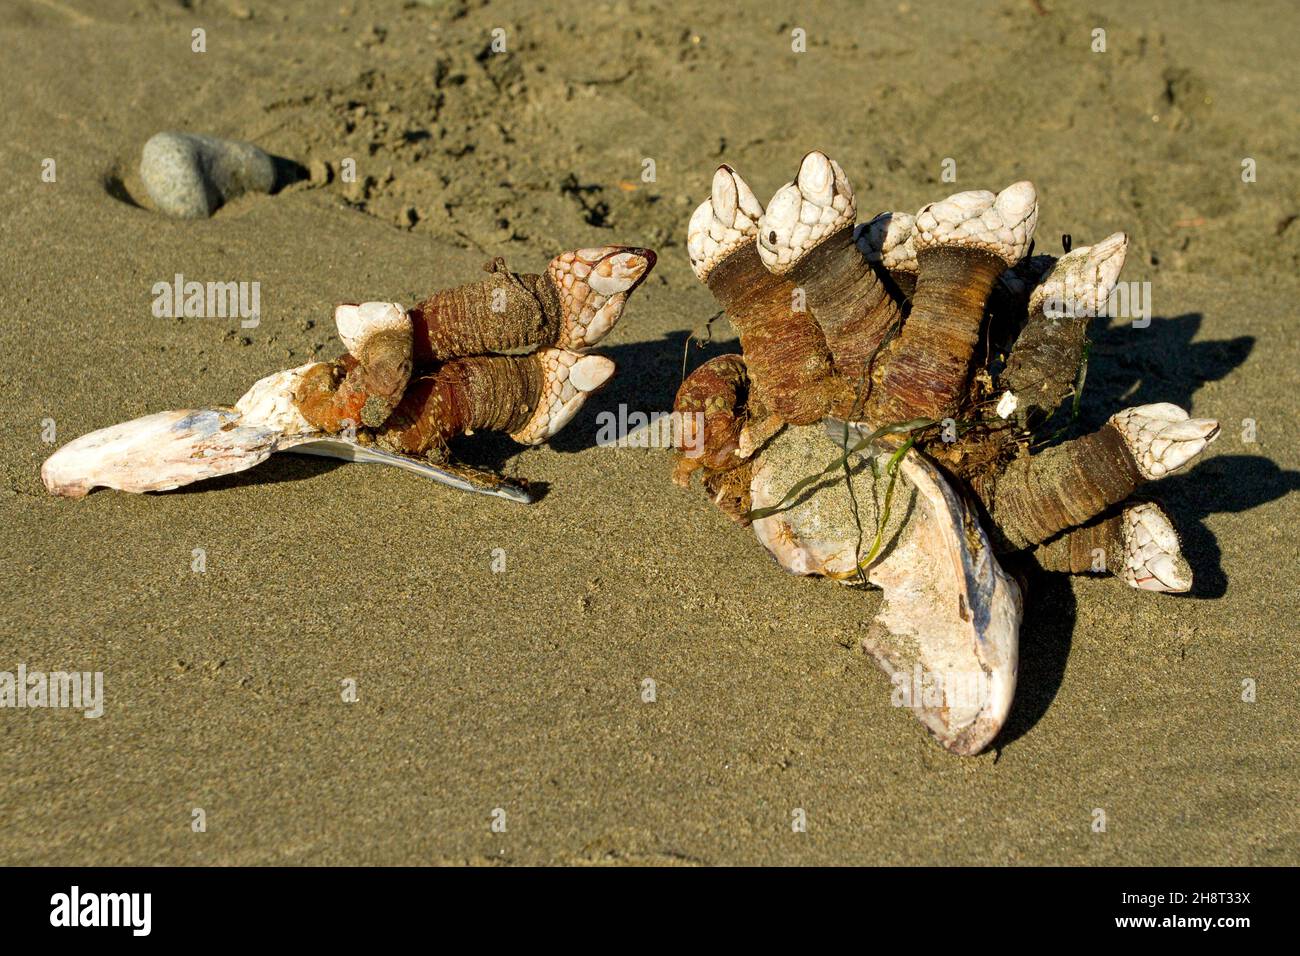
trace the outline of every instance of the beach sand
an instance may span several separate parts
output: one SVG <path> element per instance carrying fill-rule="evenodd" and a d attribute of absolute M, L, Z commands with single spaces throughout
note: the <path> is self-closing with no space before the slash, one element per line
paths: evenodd
<path fill-rule="evenodd" d="M 16 0 L 2 11 L 3 116 L 0 444 L 0 669 L 103 671 L 106 713 L 96 720 L 68 710 L 0 710 L 0 862 L 78 864 L 706 863 L 1293 864 L 1300 862 L 1297 668 L 1297 445 L 1300 89 L 1294 4 L 1149 3 L 821 4 L 806 14 L 741 2 L 686 15 L 673 3 L 572 3 L 547 14 L 526 2 Z M 967 760 L 944 753 L 907 712 L 890 707 L 889 681 L 858 648 L 880 596 L 787 575 L 698 491 L 672 486 L 668 451 L 596 447 L 599 411 L 670 409 L 687 339 L 717 308 L 686 263 L 685 224 L 719 162 L 733 163 L 765 201 L 814 146 L 840 160 L 857 191 L 860 218 L 1031 177 L 1040 191 L 1039 251 L 1129 232 L 1128 281 L 1150 282 L 1153 319 L 1145 330 L 1101 321 L 1082 407 L 1088 425 L 1125 406 L 1168 400 L 1223 423 L 1223 434 L 1194 468 L 1159 485 L 1197 575 L 1192 596 L 1142 594 L 1115 581 L 1030 574 L 1017 702 L 997 749 Z M 243 474 L 156 496 L 102 491 L 76 502 L 47 495 L 38 470 L 57 443 L 149 411 L 232 402 L 259 376 L 339 352 L 331 311 L 338 301 L 414 300 L 475 277 L 491 256 L 532 272 L 561 250 L 609 243 L 654 246 L 660 263 L 600 350 L 618 362 L 618 376 L 550 446 L 526 450 L 491 435 L 467 440 L 463 458 L 546 486 L 536 506 L 465 495 L 392 470 L 285 455 Z M 142 143 L 167 128 L 242 138 L 300 163 L 330 162 L 334 181 L 236 200 L 207 221 L 171 221 L 147 209 L 136 173 Z M 194 281 L 260 281 L 263 321 L 154 318 L 151 287 L 179 273 Z M 689 361 L 738 348 L 724 320 Z M 339 181 L 342 159 L 356 159 L 358 183 Z M 506 54 L 490 53 L 493 29 L 505 30 Z M 957 183 L 941 181 L 943 159 L 957 161 Z M 193 29 L 206 30 L 206 53 L 191 52 Z M 794 29 L 806 30 L 807 52 L 791 52 Z"/>

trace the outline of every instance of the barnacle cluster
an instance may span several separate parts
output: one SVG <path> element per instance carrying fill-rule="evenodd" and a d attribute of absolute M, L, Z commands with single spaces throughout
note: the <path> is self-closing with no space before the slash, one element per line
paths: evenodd
<path fill-rule="evenodd" d="M 614 362 L 589 352 L 615 325 L 629 296 L 653 269 L 656 254 L 640 247 L 608 246 L 562 253 L 540 274 L 512 274 L 499 258 L 488 265 L 488 279 L 436 293 L 410 309 L 389 301 L 339 305 L 334 312 L 338 333 L 348 351 L 335 361 L 311 363 L 261 378 L 234 406 L 162 412 L 86 434 L 61 448 L 42 467 L 42 478 L 51 493 L 77 498 L 100 486 L 135 492 L 163 490 L 253 467 L 274 452 L 293 451 L 399 466 L 460 489 L 529 502 L 528 489 L 453 461 L 448 443 L 455 435 L 498 430 L 525 444 L 540 444 L 555 435 L 614 373 Z"/>
<path fill-rule="evenodd" d="M 342 305 L 336 311 L 336 324 L 349 352 L 336 362 L 318 365 L 303 376 L 294 394 L 299 409 L 309 424 L 331 435 L 360 425 L 379 450 L 428 458 L 494 485 L 500 480 L 449 463 L 448 441 L 454 436 L 481 430 L 504 432 L 523 444 L 538 444 L 555 435 L 579 411 L 587 395 L 604 384 L 615 371 L 612 360 L 587 353 L 617 322 L 628 296 L 645 279 L 657 259 L 650 250 L 615 245 L 564 253 L 554 258 L 544 274 L 515 274 L 499 258 L 488 265 L 489 279 L 434 294 L 409 310 L 391 302 Z"/>
<path fill-rule="evenodd" d="M 805 156 L 796 179 L 778 190 L 765 210 L 735 170 L 722 165 L 714 176 L 711 198 L 697 208 L 689 225 L 688 249 L 695 272 L 708 286 L 738 331 L 742 354 L 717 357 L 693 371 L 677 394 L 676 410 L 705 415 L 704 454 L 679 457 L 675 478 L 684 485 L 696 469 L 721 506 L 744 524 L 751 516 L 750 480 L 765 443 L 781 428 L 838 419 L 870 431 L 884 428 L 881 445 L 913 443 L 977 498 L 998 552 L 1032 549 L 1054 570 L 1099 571 L 1092 548 L 1104 548 L 1116 559 L 1105 564 L 1135 586 L 1158 590 L 1187 590 L 1191 573 L 1178 553 L 1177 539 L 1157 505 L 1130 499 L 1139 486 L 1183 466 L 1217 435 L 1217 422 L 1192 419 L 1175 405 L 1157 404 L 1120 411 L 1100 431 L 1035 451 L 1035 430 L 1072 393 L 1085 357 L 1088 324 L 1117 281 L 1128 241 L 1122 232 L 1057 258 L 1030 255 L 1039 202 L 1032 182 L 1018 182 L 999 192 L 966 191 L 927 205 L 915 214 L 885 213 L 857 226 L 854 193 L 839 164 L 817 151 Z"/>
<path fill-rule="evenodd" d="M 971 671 L 987 692 L 981 700 L 962 702 L 941 695 L 911 707 L 948 749 L 972 754 L 988 744 L 1004 722 L 1014 688 L 1022 596 L 995 556 L 1023 552 L 1051 571 L 1112 574 L 1145 591 L 1186 591 L 1192 576 L 1169 518 L 1152 499 L 1134 497 L 1140 487 L 1185 465 L 1217 435 L 1218 425 L 1165 403 L 1120 410 L 1098 431 L 1059 442 L 1058 408 L 1078 390 L 1086 360 L 1088 324 L 1108 300 L 1124 261 L 1128 238 L 1121 232 L 1058 257 L 1032 255 L 1039 200 L 1032 182 L 1016 182 L 999 192 L 963 191 L 912 213 L 888 212 L 857 225 L 854 192 L 839 163 L 814 150 L 764 207 L 735 169 L 721 165 L 688 227 L 689 260 L 739 333 L 741 353 L 716 357 L 694 369 L 679 388 L 674 411 L 703 422 L 677 457 L 674 480 L 686 488 L 697 473 L 715 505 L 753 531 L 779 564 L 791 572 L 880 584 L 886 599 L 866 648 L 894 675 L 915 665 Z"/>

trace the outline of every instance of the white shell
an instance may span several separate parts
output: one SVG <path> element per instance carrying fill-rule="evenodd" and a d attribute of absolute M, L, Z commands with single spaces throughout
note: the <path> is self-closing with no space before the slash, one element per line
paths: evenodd
<path fill-rule="evenodd" d="M 334 316 L 338 334 L 348 351 L 356 355 L 367 337 L 379 332 L 408 329 L 411 325 L 406 311 L 399 303 L 385 302 L 367 302 L 358 304 L 343 304 L 336 306 Z"/>

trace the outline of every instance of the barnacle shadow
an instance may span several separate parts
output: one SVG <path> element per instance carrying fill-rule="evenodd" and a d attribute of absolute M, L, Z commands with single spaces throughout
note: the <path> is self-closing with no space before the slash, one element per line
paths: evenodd
<path fill-rule="evenodd" d="M 1215 536 L 1203 522 L 1211 513 L 1241 513 L 1300 490 L 1300 471 L 1287 471 L 1262 455 L 1223 455 L 1206 461 L 1186 473 L 1168 477 L 1158 484 L 1160 502 L 1180 533 L 1184 555 L 1193 568 L 1194 587 L 1188 595 L 1142 595 L 1137 599 L 1163 601 L 1220 598 L 1228 589 L 1228 579 L 1221 565 L 1222 551 Z M 1008 568 L 1023 573 L 1028 581 L 1016 697 L 1007 721 L 993 746 L 998 749 L 1020 738 L 1045 715 L 1064 679 L 1076 619 L 1077 603 L 1069 575 L 1043 572 L 1022 558 L 1007 561 Z"/>
<path fill-rule="evenodd" d="M 606 388 L 591 398 L 572 422 L 548 444 L 561 453 L 576 453 L 595 447 L 600 429 L 596 419 L 602 411 L 619 415 L 621 405 L 627 413 L 671 413 L 676 394 L 683 380 L 683 359 L 685 355 L 685 376 L 689 374 L 702 363 L 717 356 L 741 351 L 735 338 L 720 338 L 715 323 L 714 336 L 707 341 L 692 340 L 686 352 L 692 333 L 685 331 L 671 332 L 656 340 L 601 347 L 597 351 L 615 361 L 618 370 Z"/>
<path fill-rule="evenodd" d="M 1062 685 L 1070 652 L 1076 619 L 1077 601 L 1068 575 L 1040 572 L 1024 558 L 1024 566 L 1012 565 L 1025 588 L 1025 611 L 1020 632 L 1019 662 L 1015 696 L 1005 724 L 993 742 L 992 749 L 999 750 L 1027 733 L 1045 715 Z"/>
<path fill-rule="evenodd" d="M 1202 385 L 1222 379 L 1247 361 L 1257 340 L 1252 336 L 1193 342 L 1206 320 L 1202 312 L 1192 312 L 1170 317 L 1154 317 L 1146 328 L 1136 328 L 1128 321 L 1100 318 L 1093 323 L 1092 336 L 1094 344 L 1080 409 L 1080 426 L 1084 432 L 1100 427 L 1112 414 L 1124 408 L 1165 401 L 1194 412 L 1194 396 Z M 1167 478 L 1151 486 L 1150 493 L 1159 498 L 1183 538 L 1184 552 L 1193 569 L 1195 585 L 1190 597 L 1218 597 L 1227 591 L 1227 580 L 1220 566 L 1221 549 L 1201 519 L 1216 511 L 1245 510 L 1284 494 L 1294 486 L 1295 474 L 1283 472 L 1265 458 L 1250 456 L 1223 456 L 1204 461 L 1187 474 Z"/>
<path fill-rule="evenodd" d="M 247 470 L 200 481 L 167 491 L 154 492 L 161 495 L 184 495 L 234 489 L 256 485 L 276 484 L 310 479 L 327 473 L 348 463 L 341 460 L 294 454 L 277 454 Z"/>
<path fill-rule="evenodd" d="M 1090 431 L 1102 425 L 1108 417 L 1123 408 L 1166 401 L 1190 410 L 1195 393 L 1206 383 L 1221 380 L 1248 359 L 1257 340 L 1252 336 L 1206 341 L 1193 341 L 1206 319 L 1201 312 L 1191 312 L 1172 317 L 1154 317 L 1145 328 L 1135 328 L 1130 322 L 1098 317 L 1091 329 L 1092 347 L 1080 411 L 1080 424 Z"/>
<path fill-rule="evenodd" d="M 1186 473 L 1165 478 L 1156 485 L 1161 504 L 1169 514 L 1182 539 L 1183 553 L 1193 568 L 1194 584 L 1192 592 L 1184 597 L 1201 599 L 1220 597 L 1227 592 L 1228 579 L 1221 566 L 1222 551 L 1215 536 L 1204 523 L 1205 518 L 1214 513 L 1240 513 L 1281 498 L 1293 491 L 1300 490 L 1300 471 L 1287 471 L 1263 455 L 1222 455 L 1208 460 Z"/>
<path fill-rule="evenodd" d="M 1097 319 L 1091 333 L 1093 345 L 1075 434 L 1093 431 L 1120 409 L 1165 401 L 1190 410 L 1196 392 L 1206 383 L 1221 380 L 1246 361 L 1256 344 L 1253 336 L 1193 342 L 1205 320 L 1203 313 L 1193 312 L 1171 317 L 1154 317 L 1147 328 L 1134 328 L 1128 321 Z M 1229 583 L 1221 565 L 1222 549 L 1202 519 L 1216 512 L 1243 512 L 1300 488 L 1300 472 L 1286 471 L 1264 456 L 1224 455 L 1205 460 L 1188 472 L 1163 479 L 1151 487 L 1181 535 L 1184 555 L 1191 564 L 1195 583 L 1191 594 L 1142 596 L 1152 600 L 1214 598 L 1225 594 Z M 1064 680 L 1076 619 L 1077 602 L 1069 575 L 1042 572 L 1027 561 L 1019 569 L 1028 581 L 1016 699 L 1004 727 L 993 746 L 999 749 L 1022 736 L 1044 716 Z"/>

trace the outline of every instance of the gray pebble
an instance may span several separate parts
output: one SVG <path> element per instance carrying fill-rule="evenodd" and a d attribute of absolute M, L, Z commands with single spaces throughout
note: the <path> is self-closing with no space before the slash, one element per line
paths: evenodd
<path fill-rule="evenodd" d="M 155 134 L 145 145 L 142 152 L 140 175 L 146 190 L 160 212 L 180 218 L 207 218 L 224 203 L 246 192 L 271 192 L 275 184 L 275 167 L 272 158 L 265 152 L 252 144 L 204 135 L 173 132 Z"/>

